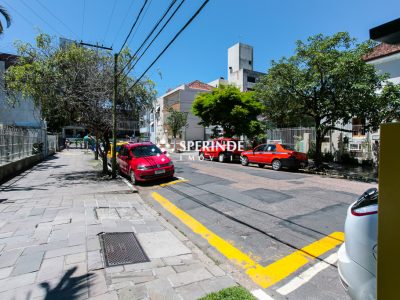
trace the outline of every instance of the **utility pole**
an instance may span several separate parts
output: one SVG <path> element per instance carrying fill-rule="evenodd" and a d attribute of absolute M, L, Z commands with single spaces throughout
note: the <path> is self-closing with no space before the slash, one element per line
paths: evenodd
<path fill-rule="evenodd" d="M 113 94 L 112 111 L 112 132 L 113 138 L 112 157 L 112 178 L 116 178 L 116 142 L 117 126 L 116 105 L 118 94 L 118 53 L 114 53 L 114 90 Z"/>

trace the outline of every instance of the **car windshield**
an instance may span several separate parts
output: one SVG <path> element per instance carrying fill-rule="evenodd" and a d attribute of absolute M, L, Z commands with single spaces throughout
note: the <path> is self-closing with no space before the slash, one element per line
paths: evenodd
<path fill-rule="evenodd" d="M 160 149 L 157 146 L 153 145 L 142 145 L 144 146 L 139 146 L 135 147 L 131 150 L 134 157 L 141 157 L 154 156 L 158 155 L 162 153 Z"/>
<path fill-rule="evenodd" d="M 296 150 L 292 147 L 286 144 L 282 144 L 282 146 L 285 150 L 289 150 L 294 151 Z"/>

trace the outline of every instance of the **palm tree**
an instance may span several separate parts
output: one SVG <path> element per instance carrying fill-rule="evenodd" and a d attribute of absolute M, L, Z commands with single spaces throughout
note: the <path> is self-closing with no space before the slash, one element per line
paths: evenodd
<path fill-rule="evenodd" d="M 7 29 L 11 24 L 11 17 L 8 12 L 4 7 L 0 5 L 0 15 L 1 15 L 5 18 L 7 25 Z M 0 35 L 3 34 L 4 29 L 3 26 L 2 22 L 0 20 Z"/>

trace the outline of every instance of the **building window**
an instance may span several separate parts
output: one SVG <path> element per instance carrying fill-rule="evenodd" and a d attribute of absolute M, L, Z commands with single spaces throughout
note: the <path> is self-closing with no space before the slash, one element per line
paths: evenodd
<path fill-rule="evenodd" d="M 365 120 L 364 120 L 360 118 L 353 118 L 352 121 L 352 136 L 355 137 L 364 137 L 365 135 Z"/>
<path fill-rule="evenodd" d="M 256 82 L 256 78 L 253 76 L 248 76 L 247 79 L 247 81 L 251 83 L 255 83 Z"/>
<path fill-rule="evenodd" d="M 249 65 L 252 65 L 252 61 L 250 59 L 249 61 Z"/>

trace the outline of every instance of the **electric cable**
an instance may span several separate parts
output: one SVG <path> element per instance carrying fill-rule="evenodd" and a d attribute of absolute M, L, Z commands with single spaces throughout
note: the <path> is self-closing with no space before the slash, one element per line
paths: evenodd
<path fill-rule="evenodd" d="M 125 46 L 129 38 L 132 33 L 132 32 L 138 21 L 145 7 L 148 2 L 148 0 L 145 0 L 139 12 L 139 13 L 136 18 L 125 40 L 121 47 L 120 51 L 117 53 L 120 54 L 122 50 Z"/>
<path fill-rule="evenodd" d="M 158 32 L 144 50 L 138 58 L 136 59 L 134 63 L 124 75 L 124 76 L 121 80 L 125 78 L 129 73 L 136 65 L 144 55 L 157 38 L 165 28 L 177 12 L 181 7 L 185 1 L 186 0 L 182 0 L 171 15 L 160 29 Z"/>
<path fill-rule="evenodd" d="M 143 77 L 147 72 L 158 60 L 166 51 L 179 36 L 201 12 L 209 1 L 210 0 L 207 0 L 203 2 L 203 3 L 195 13 L 187 22 L 178 32 L 170 42 L 164 48 L 161 52 L 146 69 L 141 75 L 132 85 L 126 92 L 125 94 L 132 90 Z"/>
<path fill-rule="evenodd" d="M 140 46 L 135 52 L 132 56 L 120 71 L 117 76 L 119 76 L 123 71 L 136 56 L 138 53 L 143 47 L 148 40 L 157 28 L 161 22 L 162 22 L 173 6 L 176 2 L 178 0 L 172 0 L 170 4 L 162 16 L 157 22 L 155 25 L 146 37 L 145 39 Z"/>

